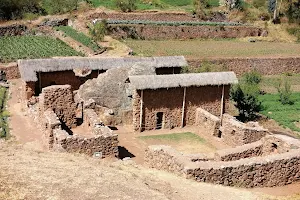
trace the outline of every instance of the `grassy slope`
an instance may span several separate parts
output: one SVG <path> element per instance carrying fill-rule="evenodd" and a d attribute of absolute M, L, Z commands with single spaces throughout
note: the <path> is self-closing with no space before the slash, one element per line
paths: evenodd
<path fill-rule="evenodd" d="M 282 105 L 279 101 L 279 95 L 277 94 L 268 94 L 260 96 L 259 95 L 259 99 L 262 103 L 263 111 L 262 109 L 261 113 L 273 119 L 278 122 L 282 126 L 290 128 L 292 130 L 300 132 L 300 127 L 295 126 L 295 122 L 299 122 L 300 120 L 300 93 L 292 93 L 292 99 L 296 102 L 292 105 Z"/>
<path fill-rule="evenodd" d="M 222 40 L 218 41 L 212 40 L 188 40 L 184 41 L 178 40 L 163 40 L 165 41 L 153 40 L 148 41 L 140 40 L 126 40 L 125 42 L 133 51 L 139 55 L 148 56 L 184 55 L 188 58 L 211 58 L 234 57 L 259 57 L 294 56 L 300 56 L 300 44 L 283 43 L 269 42 L 260 42 L 252 43 L 233 40 Z"/>
<path fill-rule="evenodd" d="M 4 37 L 0 38 L 0 62 L 8 62 L 15 61 L 18 59 L 25 59 L 44 58 L 56 56 L 72 56 L 83 55 L 73 49 L 60 40 L 55 39 L 50 37 L 42 36 L 13 36 L 11 37 Z"/>

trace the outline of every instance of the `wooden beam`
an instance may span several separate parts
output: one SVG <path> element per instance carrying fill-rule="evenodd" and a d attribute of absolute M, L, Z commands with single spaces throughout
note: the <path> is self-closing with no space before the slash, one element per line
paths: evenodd
<path fill-rule="evenodd" d="M 142 128 L 143 116 L 143 90 L 141 90 L 141 94 L 140 107 L 140 121 L 139 128 L 140 132 L 142 132 Z"/>
<path fill-rule="evenodd" d="M 42 84 L 41 80 L 42 82 L 41 77 L 41 72 L 38 72 L 39 77 L 38 80 L 39 78 L 38 82 L 39 80 L 39 84 L 40 94 L 42 91 Z"/>
<path fill-rule="evenodd" d="M 184 126 L 184 121 L 185 113 L 185 109 L 186 95 L 186 87 L 184 87 L 183 101 L 182 108 L 182 115 L 181 124 L 181 128 L 185 127 Z"/>
<path fill-rule="evenodd" d="M 222 91 L 221 104 L 221 109 L 220 114 L 221 126 L 222 124 L 223 119 L 224 107 L 224 84 L 222 87 Z"/>

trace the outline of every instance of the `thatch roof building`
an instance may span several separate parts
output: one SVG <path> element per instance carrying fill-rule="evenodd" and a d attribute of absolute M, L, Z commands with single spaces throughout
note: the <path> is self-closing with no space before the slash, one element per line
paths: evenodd
<path fill-rule="evenodd" d="M 136 57 L 114 58 L 76 58 L 72 57 L 68 58 L 59 58 L 43 59 L 23 60 L 19 60 L 18 64 L 21 76 L 22 79 L 26 82 L 34 82 L 38 81 L 37 72 L 48 72 L 65 71 L 69 71 L 75 69 L 107 70 L 112 68 L 121 67 L 129 67 L 135 64 L 140 63 L 150 67 L 160 68 L 164 68 L 181 67 L 189 65 L 183 56 L 169 56 L 167 57 Z"/>
<path fill-rule="evenodd" d="M 130 76 L 129 78 L 131 83 L 135 89 L 140 90 L 151 89 L 170 88 L 185 87 L 198 86 L 196 87 L 203 86 L 214 86 L 227 85 L 234 84 L 238 82 L 238 80 L 234 72 L 210 72 L 206 73 L 202 73 L 184 74 L 160 75 L 161 76 L 154 75 L 150 75 Z"/>

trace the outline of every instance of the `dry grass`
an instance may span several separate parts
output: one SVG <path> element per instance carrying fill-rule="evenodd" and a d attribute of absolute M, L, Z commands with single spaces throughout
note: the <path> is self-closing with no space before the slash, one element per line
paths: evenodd
<path fill-rule="evenodd" d="M 137 55 L 148 56 L 184 55 L 187 58 L 200 58 L 204 59 L 213 58 L 244 57 L 279 57 L 300 56 L 300 44 L 292 43 L 268 42 L 257 42 L 253 43 L 234 40 L 222 40 L 218 41 L 212 40 L 187 40 L 183 41 L 179 40 L 163 40 L 165 41 L 151 40 L 146 41 L 140 40 L 126 40 L 125 42 L 128 46 L 132 48 Z"/>

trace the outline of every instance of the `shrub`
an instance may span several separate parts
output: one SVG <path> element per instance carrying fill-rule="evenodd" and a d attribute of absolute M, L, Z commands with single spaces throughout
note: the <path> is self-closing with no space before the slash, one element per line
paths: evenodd
<path fill-rule="evenodd" d="M 266 1 L 264 0 L 253 0 L 253 5 L 255 8 L 259 8 L 267 6 L 266 5 Z"/>
<path fill-rule="evenodd" d="M 116 0 L 116 7 L 120 9 L 121 11 L 126 12 L 130 12 L 134 11 L 137 7 L 136 4 L 136 0 Z"/>
<path fill-rule="evenodd" d="M 42 6 L 45 11 L 49 14 L 59 14 L 69 12 L 77 9 L 79 0 L 42 0 Z"/>
<path fill-rule="evenodd" d="M 107 24 L 106 20 L 102 20 L 101 22 L 97 22 L 93 25 L 90 25 L 89 28 L 89 32 L 92 37 L 95 41 L 103 41 L 104 37 L 107 33 Z"/>
<path fill-rule="evenodd" d="M 287 30 L 289 34 L 293 35 L 297 37 L 297 41 L 300 42 L 300 28 L 288 28 Z"/>
<path fill-rule="evenodd" d="M 257 114 L 261 109 L 261 104 L 259 100 L 258 99 L 258 93 L 259 89 L 257 85 L 244 85 L 238 84 L 234 86 L 233 86 L 230 91 L 230 96 L 231 100 L 235 101 L 235 105 L 236 107 L 239 111 L 239 119 L 243 122 L 249 121 L 254 119 L 257 118 Z"/>
<path fill-rule="evenodd" d="M 262 79 L 262 76 L 257 70 L 253 70 L 253 71 L 246 73 L 243 75 L 243 82 L 244 80 L 246 84 L 258 84 L 260 83 Z"/>
<path fill-rule="evenodd" d="M 291 84 L 289 83 L 287 79 L 280 79 L 282 80 L 278 81 L 278 85 L 276 87 L 279 94 L 280 100 L 280 102 L 284 105 L 288 104 L 292 105 L 294 102 L 291 98 L 292 92 L 291 88 Z"/>
<path fill-rule="evenodd" d="M 286 13 L 289 20 L 289 22 L 295 23 L 299 23 L 300 25 L 300 0 L 299 0 L 296 2 L 290 3 L 289 7 Z"/>

